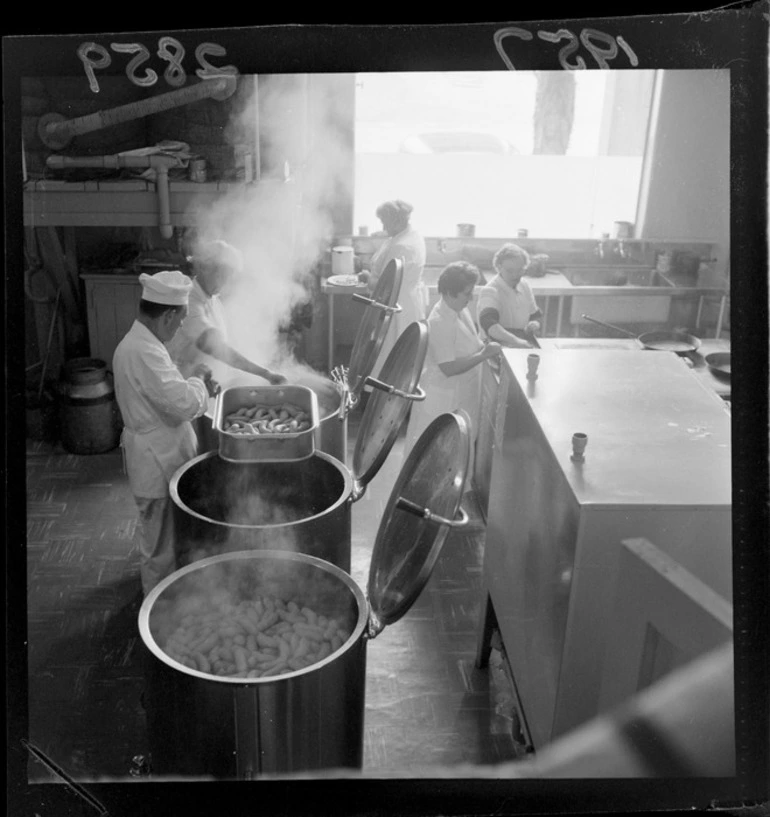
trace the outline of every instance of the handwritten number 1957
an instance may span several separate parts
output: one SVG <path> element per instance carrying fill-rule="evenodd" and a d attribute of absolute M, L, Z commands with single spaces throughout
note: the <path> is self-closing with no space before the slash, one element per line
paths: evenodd
<path fill-rule="evenodd" d="M 555 32 L 538 30 L 537 36 L 544 41 L 555 43 L 565 40 L 570 41 L 561 48 L 558 54 L 559 63 L 565 70 L 585 70 L 587 66 L 585 60 L 579 55 L 575 57 L 573 62 L 569 60 L 582 45 L 592 56 L 601 69 L 609 68 L 608 62 L 618 57 L 618 45 L 624 51 L 633 67 L 638 66 L 639 62 L 637 56 L 621 36 L 614 37 L 598 30 L 587 28 L 581 31 L 579 38 L 572 32 L 566 29 L 560 29 Z M 494 41 L 499 54 L 510 70 L 517 70 L 502 47 L 503 40 L 508 37 L 515 37 L 525 41 L 531 41 L 534 35 L 529 31 L 518 27 L 506 27 L 495 32 Z"/>

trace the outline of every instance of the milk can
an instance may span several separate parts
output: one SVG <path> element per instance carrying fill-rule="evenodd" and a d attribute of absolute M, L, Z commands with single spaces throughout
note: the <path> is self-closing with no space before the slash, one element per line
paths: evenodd
<path fill-rule="evenodd" d="M 59 408 L 61 441 L 67 451 L 77 454 L 95 454 L 109 451 L 117 447 L 120 438 L 121 422 L 115 398 L 111 375 L 107 371 L 105 362 L 95 358 L 75 358 L 64 363 L 62 380 L 59 386 Z"/>
<path fill-rule="evenodd" d="M 222 779 L 250 779 L 265 774 L 362 767 L 367 646 L 385 627 L 398 621 L 410 608 L 426 585 L 450 529 L 463 527 L 469 518 L 460 507 L 470 459 L 470 432 L 467 414 L 456 412 L 441 415 L 429 425 L 412 450 L 395 483 L 374 542 L 366 593 L 348 574 L 328 562 L 306 554 L 272 550 L 234 552 L 203 559 L 173 573 L 147 594 L 139 613 L 139 634 L 150 652 L 147 689 L 148 725 L 154 772 L 167 775 L 211 776 Z M 285 644 L 269 647 L 272 638 L 281 638 Z M 289 642 L 295 654 L 288 658 Z"/>

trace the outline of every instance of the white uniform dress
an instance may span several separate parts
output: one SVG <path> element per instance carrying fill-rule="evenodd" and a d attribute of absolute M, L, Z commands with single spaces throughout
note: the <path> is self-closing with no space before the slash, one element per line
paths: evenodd
<path fill-rule="evenodd" d="M 426 393 L 426 400 L 413 403 L 408 427 L 404 452 L 407 457 L 418 439 L 429 424 L 440 414 L 460 409 L 466 411 L 470 417 L 472 441 L 476 438 L 480 403 L 482 370 L 480 364 L 461 374 L 448 377 L 440 370 L 439 363 L 445 363 L 477 353 L 483 348 L 483 343 L 473 323 L 469 310 L 465 308 L 459 313 L 449 307 L 442 298 L 432 309 L 427 321 L 429 332 L 428 347 L 420 384 Z"/>
<path fill-rule="evenodd" d="M 402 282 L 397 301 L 402 308 L 402 312 L 394 314 L 373 372 L 376 376 L 401 333 L 411 323 L 425 318 L 428 305 L 428 290 L 422 277 L 426 259 L 426 248 L 424 239 L 414 228 L 408 227 L 400 233 L 387 239 L 372 256 L 370 287 L 373 288 L 386 266 L 391 260 L 401 258 L 404 262 Z"/>
<path fill-rule="evenodd" d="M 113 359 L 114 389 L 124 424 L 121 440 L 130 487 L 140 511 L 140 540 L 142 584 L 145 594 L 175 568 L 175 558 L 169 482 L 177 469 L 197 454 L 197 440 L 191 422 L 205 411 L 208 401 L 207 389 L 202 379 L 195 377 L 185 379 L 172 361 L 166 346 L 142 323 L 136 320 L 116 348 Z"/>
<path fill-rule="evenodd" d="M 530 285 L 524 278 L 520 279 L 516 287 L 512 288 L 498 273 L 490 282 L 479 290 L 476 311 L 480 320 L 484 309 L 495 309 L 499 315 L 499 324 L 508 331 L 515 330 L 520 333 L 525 329 L 531 315 L 537 312 L 538 308 Z"/>
<path fill-rule="evenodd" d="M 208 296 L 198 281 L 194 279 L 192 289 L 190 290 L 187 315 L 177 332 L 167 346 L 172 359 L 184 377 L 188 377 L 198 363 L 205 363 L 212 371 L 215 380 L 221 380 L 226 371 L 226 365 L 197 348 L 197 341 L 203 333 L 210 329 L 217 329 L 227 340 L 227 322 L 224 307 L 218 295 Z"/>
<path fill-rule="evenodd" d="M 190 376 L 196 365 L 203 363 L 212 371 L 213 379 L 225 387 L 233 371 L 230 367 L 198 348 L 197 341 L 207 330 L 216 329 L 227 341 L 227 322 L 225 310 L 219 295 L 208 295 L 202 288 L 198 281 L 194 279 L 188 302 L 188 313 L 177 332 L 167 346 L 172 359 L 186 379 Z M 211 450 L 217 446 L 217 436 L 213 430 L 213 422 L 215 398 L 208 398 L 207 412 L 193 424 L 200 444 L 204 450 Z"/>

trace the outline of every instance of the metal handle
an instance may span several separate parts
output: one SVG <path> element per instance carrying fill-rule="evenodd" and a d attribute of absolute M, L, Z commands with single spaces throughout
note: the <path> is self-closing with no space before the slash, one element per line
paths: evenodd
<path fill-rule="evenodd" d="M 379 301 L 357 293 L 352 293 L 352 299 L 380 309 L 391 314 L 399 313 L 402 311 L 402 307 L 398 304 L 392 307 Z"/>
<path fill-rule="evenodd" d="M 390 384 L 388 384 L 368 375 L 365 380 L 365 384 L 407 400 L 416 401 L 423 401 L 426 397 L 425 391 L 417 385 L 415 392 L 409 393 L 403 391 Z"/>
<path fill-rule="evenodd" d="M 460 528 L 466 526 L 469 521 L 469 517 L 462 507 L 457 510 L 461 518 L 454 520 L 450 520 L 438 515 L 403 497 L 399 497 L 396 503 L 396 507 L 403 510 L 423 518 L 427 521 L 432 522 L 454 528 Z"/>
<path fill-rule="evenodd" d="M 634 333 L 616 326 L 594 319 L 584 314 L 580 317 L 583 319 L 606 328 L 614 330 L 633 338 L 638 338 Z"/>

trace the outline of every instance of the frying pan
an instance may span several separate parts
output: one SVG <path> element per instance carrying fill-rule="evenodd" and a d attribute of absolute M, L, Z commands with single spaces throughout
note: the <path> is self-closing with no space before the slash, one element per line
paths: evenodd
<path fill-rule="evenodd" d="M 672 351 L 679 355 L 685 355 L 697 351 L 701 344 L 700 339 L 688 333 L 669 331 L 655 331 L 636 336 L 632 332 L 582 314 L 582 318 L 596 324 L 622 333 L 639 341 L 645 349 L 664 351 Z"/>
<path fill-rule="evenodd" d="M 729 380 L 731 379 L 731 356 L 729 352 L 717 352 L 708 354 L 704 358 L 704 359 L 710 371 L 719 378 Z"/>

